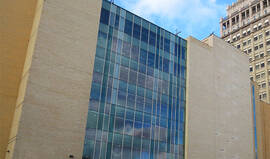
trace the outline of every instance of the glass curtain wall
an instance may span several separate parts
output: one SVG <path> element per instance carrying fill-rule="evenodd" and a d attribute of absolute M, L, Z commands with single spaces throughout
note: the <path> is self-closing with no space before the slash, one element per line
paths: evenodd
<path fill-rule="evenodd" d="M 186 40 L 179 37 L 107 1 L 103 1 L 101 12 L 93 75 L 90 97 L 85 139 L 84 146 L 83 159 L 180 159 L 184 158 L 185 111 L 186 73 Z"/>

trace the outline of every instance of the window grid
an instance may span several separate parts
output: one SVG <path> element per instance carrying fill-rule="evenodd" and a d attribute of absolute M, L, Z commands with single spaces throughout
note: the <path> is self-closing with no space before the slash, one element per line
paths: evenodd
<path fill-rule="evenodd" d="M 158 156 L 163 156 L 163 158 L 184 158 L 184 152 L 185 98 L 186 74 L 186 41 L 124 10 L 117 6 L 103 0 L 99 30 L 97 48 L 95 60 L 92 86 L 90 95 L 88 116 L 83 157 L 84 159 L 93 158 L 98 159 L 104 158 L 108 159 L 113 158 L 155 158 Z M 134 80 L 132 76 L 136 76 Z"/>

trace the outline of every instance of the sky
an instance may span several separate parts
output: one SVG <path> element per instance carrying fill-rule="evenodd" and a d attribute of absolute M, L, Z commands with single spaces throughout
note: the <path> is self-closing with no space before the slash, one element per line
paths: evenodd
<path fill-rule="evenodd" d="M 208 36 L 213 32 L 220 37 L 220 28 L 219 24 L 220 18 L 226 16 L 226 9 L 227 5 L 229 5 L 238 0 L 114 0 L 114 3 L 152 22 L 173 33 L 182 32 L 178 35 L 184 38 L 191 36 L 201 40 Z"/>

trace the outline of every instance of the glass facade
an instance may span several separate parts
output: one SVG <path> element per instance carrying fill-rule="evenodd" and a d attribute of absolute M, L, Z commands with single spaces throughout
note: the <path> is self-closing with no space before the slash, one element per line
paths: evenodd
<path fill-rule="evenodd" d="M 185 112 L 186 72 L 186 40 L 179 37 L 123 9 L 107 1 L 103 1 L 100 20 L 92 83 L 84 146 L 83 159 L 184 159 Z"/>

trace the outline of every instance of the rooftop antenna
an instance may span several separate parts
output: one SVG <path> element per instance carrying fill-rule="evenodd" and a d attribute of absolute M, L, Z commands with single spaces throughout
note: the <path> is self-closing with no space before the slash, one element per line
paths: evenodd
<path fill-rule="evenodd" d="M 176 33 L 175 33 L 177 36 L 182 32 L 177 30 L 179 29 L 176 29 Z"/>

